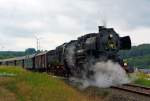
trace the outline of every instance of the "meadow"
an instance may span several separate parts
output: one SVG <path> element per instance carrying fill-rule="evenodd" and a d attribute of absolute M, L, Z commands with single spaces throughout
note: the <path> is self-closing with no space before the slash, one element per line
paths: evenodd
<path fill-rule="evenodd" d="M 89 88 L 82 91 L 68 84 L 64 81 L 60 79 L 52 77 L 46 73 L 41 73 L 28 71 L 20 67 L 8 66 L 0 66 L 0 101 L 103 101 L 105 98 L 106 100 L 108 95 L 109 97 L 109 93 L 108 92 L 104 90 L 97 91 L 97 88 Z M 137 78 L 134 82 L 134 83 L 150 87 L 150 80 L 148 80 L 149 76 L 142 73 L 137 73 L 133 75 Z"/>
<path fill-rule="evenodd" d="M 19 67 L 12 67 L 1 66 L 0 69 L 0 101 L 93 101 L 92 98 L 88 98 L 90 97 L 83 93 L 82 93 L 76 89 L 75 89 L 69 85 L 67 85 L 64 81 L 53 77 L 48 75 L 47 73 L 43 73 L 31 72 L 23 69 Z M 101 101 L 99 98 L 98 101 Z"/>
<path fill-rule="evenodd" d="M 150 87 L 150 75 L 145 74 L 141 72 L 138 72 L 134 74 L 136 76 L 136 80 L 133 82 L 136 84 L 142 85 L 143 86 Z"/>

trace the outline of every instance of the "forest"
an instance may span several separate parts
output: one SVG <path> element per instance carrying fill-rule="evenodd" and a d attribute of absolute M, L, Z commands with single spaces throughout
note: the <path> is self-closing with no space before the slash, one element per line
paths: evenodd
<path fill-rule="evenodd" d="M 133 46 L 131 50 L 120 51 L 120 53 L 119 51 L 120 57 L 121 57 L 125 59 L 126 59 L 126 60 L 130 66 L 138 68 L 145 68 L 150 69 L 150 44 L 140 44 L 142 45 L 134 46 Z"/>
<path fill-rule="evenodd" d="M 0 51 L 0 59 L 6 59 L 16 57 L 28 55 L 36 53 L 36 50 L 33 48 L 29 48 L 24 51 Z"/>

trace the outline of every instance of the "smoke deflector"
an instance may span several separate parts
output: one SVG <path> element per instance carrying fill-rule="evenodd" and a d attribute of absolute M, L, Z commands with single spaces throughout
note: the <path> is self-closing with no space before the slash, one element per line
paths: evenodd
<path fill-rule="evenodd" d="M 120 40 L 120 49 L 122 50 L 126 50 L 131 49 L 131 41 L 129 36 L 124 36 L 126 37 L 121 37 Z"/>

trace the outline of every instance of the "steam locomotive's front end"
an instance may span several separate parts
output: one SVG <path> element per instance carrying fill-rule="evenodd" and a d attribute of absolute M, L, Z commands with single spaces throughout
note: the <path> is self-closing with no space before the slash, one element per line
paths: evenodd
<path fill-rule="evenodd" d="M 99 52 L 99 58 L 106 58 L 106 60 L 110 59 L 113 60 L 115 59 L 117 54 L 115 54 L 119 51 L 120 47 L 120 40 L 118 34 L 111 28 L 107 29 L 109 28 L 102 27 L 99 27 L 99 33 L 96 40 L 97 51 Z"/>
<path fill-rule="evenodd" d="M 99 29 L 99 33 L 96 40 L 96 44 L 99 55 L 100 60 L 105 60 L 103 61 L 111 60 L 115 62 L 117 62 L 123 67 L 124 67 L 125 70 L 128 71 L 128 66 L 125 65 L 127 64 L 123 62 L 123 59 L 120 59 L 118 54 L 119 50 L 127 50 L 131 48 L 131 41 L 129 36 L 122 37 L 118 37 L 120 36 L 111 28 L 109 28 L 101 27 L 100 25 Z"/>

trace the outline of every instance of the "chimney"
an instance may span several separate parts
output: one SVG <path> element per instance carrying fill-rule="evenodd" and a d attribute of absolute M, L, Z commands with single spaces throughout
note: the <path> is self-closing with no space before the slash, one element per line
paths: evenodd
<path fill-rule="evenodd" d="M 103 26 L 98 26 L 99 32 L 105 29 L 105 27 Z"/>

